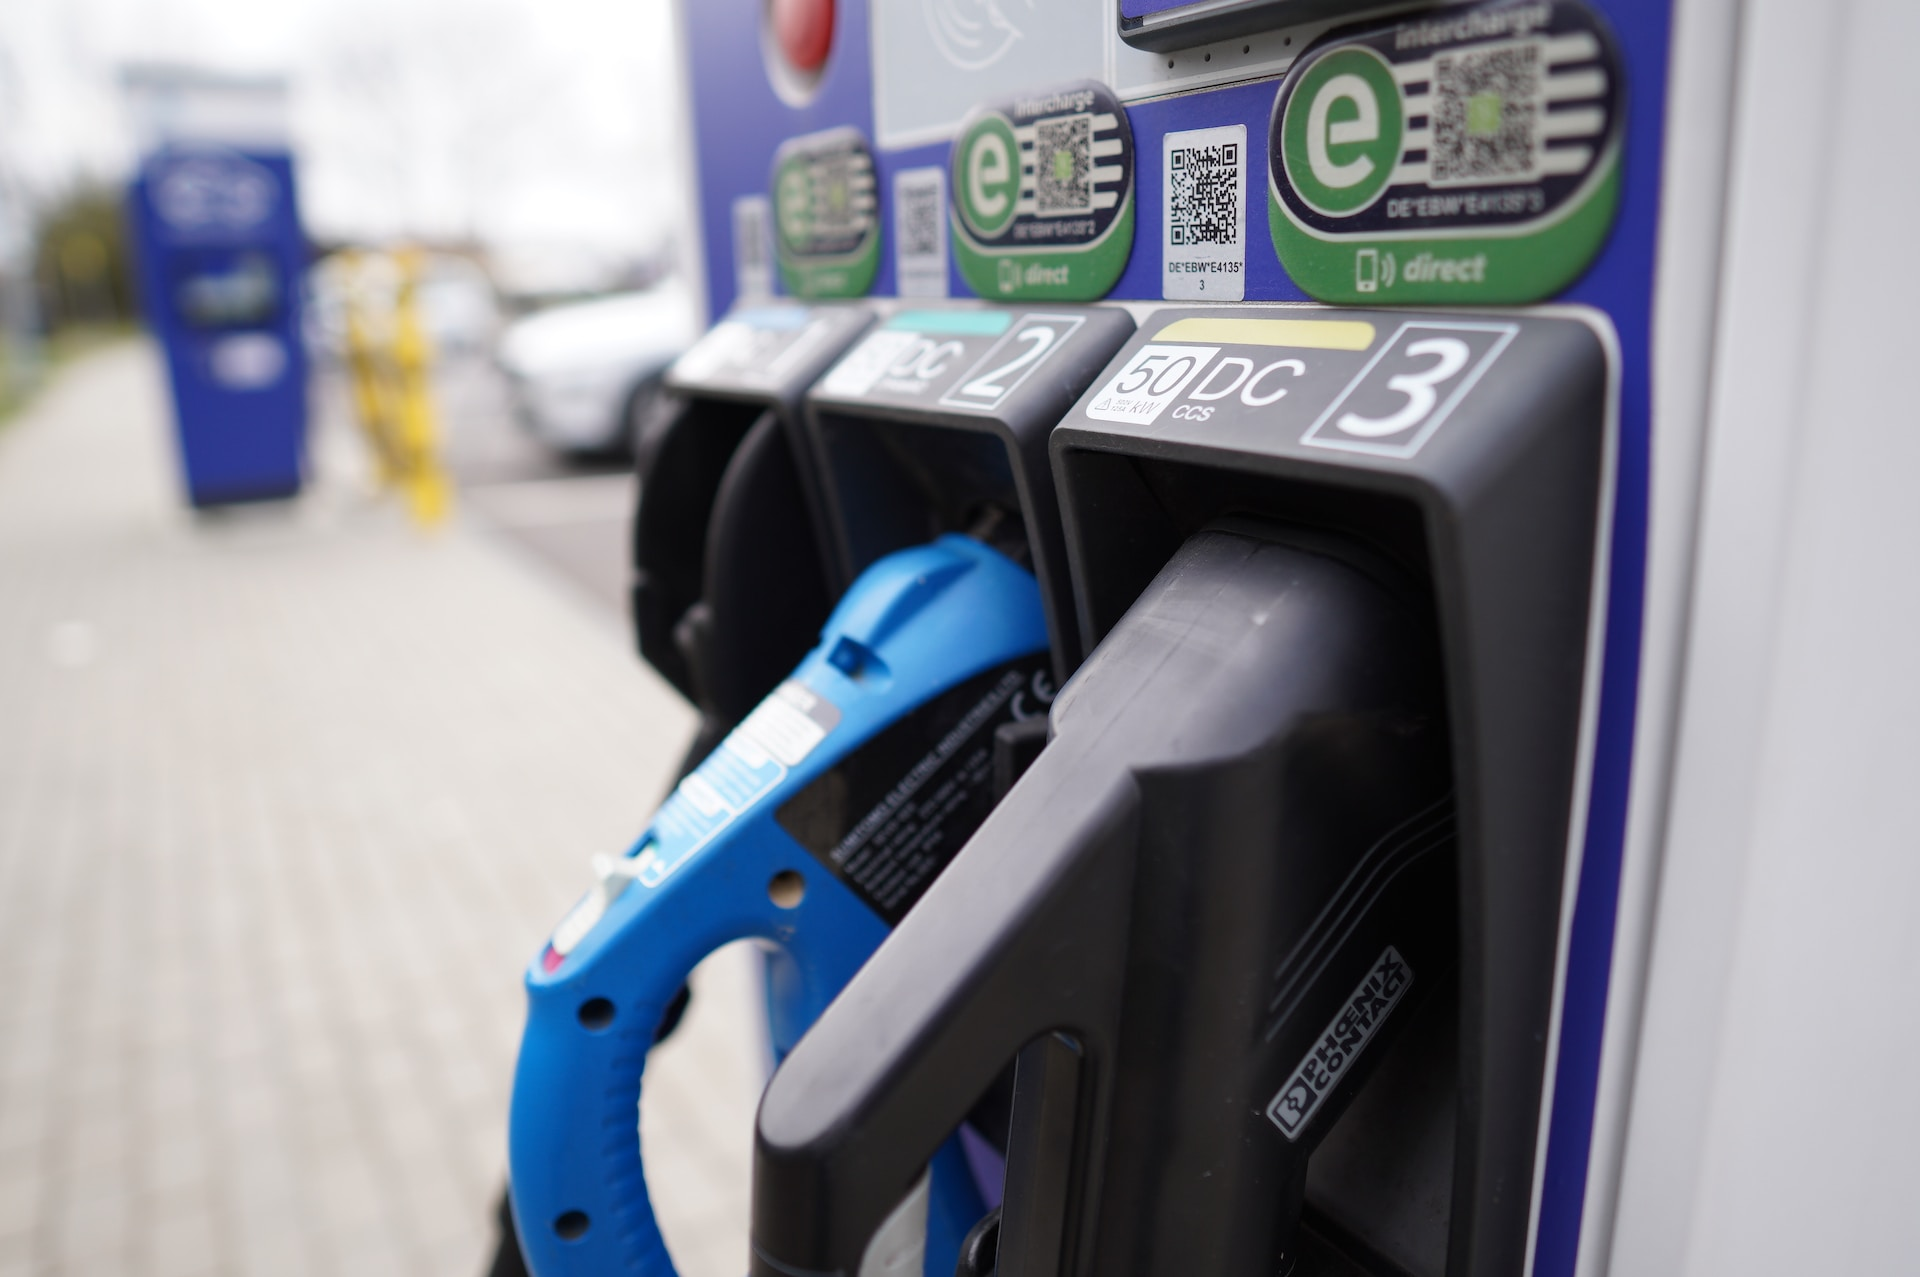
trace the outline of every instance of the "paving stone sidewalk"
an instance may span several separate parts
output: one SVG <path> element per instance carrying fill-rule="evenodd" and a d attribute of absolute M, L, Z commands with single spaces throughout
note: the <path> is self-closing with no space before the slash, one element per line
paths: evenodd
<path fill-rule="evenodd" d="M 503 1174 L 505 1105 L 522 1012 L 520 967 L 585 883 L 588 856 L 626 846 L 658 800 L 691 731 L 691 713 L 634 658 L 621 622 L 522 553 L 466 524 L 426 536 L 325 465 L 313 492 L 294 503 L 196 518 L 177 499 L 159 368 L 150 347 L 129 342 L 72 367 L 24 418 L 0 428 L 0 1277 L 232 1274 L 477 1277 L 492 1244 L 488 1211 Z M 690 1021 L 648 1071 L 648 1151 L 676 1168 L 653 1184 L 684 1277 L 737 1277 L 745 1260 L 746 1146 L 759 1074 L 745 955 L 703 968 Z"/>

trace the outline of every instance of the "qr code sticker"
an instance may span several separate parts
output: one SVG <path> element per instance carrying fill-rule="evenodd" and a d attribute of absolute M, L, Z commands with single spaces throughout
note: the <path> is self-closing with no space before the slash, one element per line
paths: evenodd
<path fill-rule="evenodd" d="M 738 267 L 745 269 L 764 269 L 770 265 L 766 246 L 770 239 L 767 227 L 767 211 L 764 200 L 753 201 L 742 199 L 735 208 L 736 260 Z"/>
<path fill-rule="evenodd" d="M 1036 212 L 1041 216 L 1093 212 L 1092 148 L 1092 115 L 1081 114 L 1036 121 L 1034 153 L 1036 186 L 1035 195 Z"/>
<path fill-rule="evenodd" d="M 1474 184 L 1537 178 L 1540 168 L 1542 104 L 1542 45 L 1537 41 L 1523 41 L 1441 54 L 1435 58 L 1432 86 L 1430 169 L 1433 186 Z"/>
<path fill-rule="evenodd" d="M 868 208 L 866 202 L 858 198 L 858 187 L 866 171 L 865 156 L 846 153 L 821 156 L 812 162 L 811 214 L 815 236 L 832 239 L 855 238 L 865 230 Z"/>
<path fill-rule="evenodd" d="M 914 258 L 934 256 L 940 254 L 944 223 L 941 188 L 938 182 L 902 183 L 896 186 L 896 223 L 900 255 Z"/>
<path fill-rule="evenodd" d="M 1241 147 L 1237 142 L 1176 148 L 1170 153 L 1168 166 L 1170 243 L 1175 246 L 1200 245 L 1237 245 L 1240 241 Z"/>
<path fill-rule="evenodd" d="M 771 203 L 765 196 L 746 196 L 736 200 L 732 207 L 734 242 L 735 287 L 740 296 L 757 298 L 771 295 L 773 286 Z"/>
<path fill-rule="evenodd" d="M 1164 207 L 1162 249 L 1162 297 L 1178 300 L 1235 301 L 1244 299 L 1249 150 L 1246 125 L 1229 125 L 1164 134 Z"/>
<path fill-rule="evenodd" d="M 945 169 L 938 166 L 898 170 L 894 176 L 894 199 L 896 287 L 901 296 L 936 297 L 948 294 L 947 276 L 946 203 Z"/>

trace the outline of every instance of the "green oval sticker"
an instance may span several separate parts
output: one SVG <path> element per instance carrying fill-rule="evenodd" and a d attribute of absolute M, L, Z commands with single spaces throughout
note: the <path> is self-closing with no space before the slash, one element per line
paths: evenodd
<path fill-rule="evenodd" d="M 878 269 L 880 235 L 873 159 L 863 136 L 854 128 L 838 128 L 787 140 L 777 151 L 772 165 L 777 255 L 783 284 L 790 294 L 809 299 L 861 297 L 870 290 Z"/>
<path fill-rule="evenodd" d="M 1618 204 L 1623 92 L 1621 64 L 1609 30 L 1580 0 L 1500 0 L 1412 16 L 1389 24 L 1335 33 L 1302 54 L 1277 92 L 1269 127 L 1269 220 L 1276 252 L 1294 282 L 1317 299 L 1343 303 L 1522 303 L 1552 296 L 1581 275 L 1604 242 Z"/>
<path fill-rule="evenodd" d="M 1105 85 L 1086 80 L 1051 91 L 1025 95 L 976 109 L 964 121 L 952 152 L 950 182 L 952 244 L 963 277 L 978 295 L 989 298 L 1088 301 L 1103 297 L 1119 278 L 1131 253 L 1135 217 L 1133 140 L 1126 112 Z"/>

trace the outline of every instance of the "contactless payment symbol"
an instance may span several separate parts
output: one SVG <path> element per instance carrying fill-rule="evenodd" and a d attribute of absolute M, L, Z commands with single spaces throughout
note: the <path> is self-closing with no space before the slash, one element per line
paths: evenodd
<path fill-rule="evenodd" d="M 853 128 L 840 128 L 790 139 L 776 152 L 773 169 L 775 238 L 781 278 L 789 293 L 809 300 L 863 296 L 871 287 L 879 266 L 879 223 L 873 159 L 863 136 Z"/>
<path fill-rule="evenodd" d="M 1621 66 L 1608 29 L 1580 0 L 1498 0 L 1335 35 L 1303 54 L 1279 89 L 1269 123 L 1269 216 L 1275 250 L 1294 281 L 1315 298 L 1338 302 L 1527 302 L 1551 295 L 1579 277 L 1603 243 L 1619 200 Z"/>
<path fill-rule="evenodd" d="M 963 123 L 953 154 L 950 178 L 954 256 L 966 281 L 980 296 L 1001 299 L 1095 300 L 1110 291 L 1130 256 L 1134 228 L 1133 141 L 1126 113 L 1108 88 L 1086 80 L 1051 92 L 1027 95 L 974 110 Z"/>

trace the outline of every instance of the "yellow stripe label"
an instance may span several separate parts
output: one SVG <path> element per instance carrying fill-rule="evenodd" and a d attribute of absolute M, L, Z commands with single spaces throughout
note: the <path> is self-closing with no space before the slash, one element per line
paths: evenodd
<path fill-rule="evenodd" d="M 1325 350 L 1360 351 L 1370 347 L 1375 337 L 1374 325 L 1364 320 L 1309 320 L 1208 317 L 1188 317 L 1177 320 L 1158 331 L 1154 340 L 1225 345 L 1250 345 Z"/>

